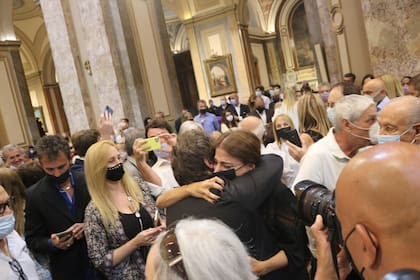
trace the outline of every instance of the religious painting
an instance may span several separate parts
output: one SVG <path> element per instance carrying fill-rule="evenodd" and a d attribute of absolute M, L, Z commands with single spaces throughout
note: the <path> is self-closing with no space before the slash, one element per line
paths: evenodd
<path fill-rule="evenodd" d="M 227 55 L 221 56 L 215 56 L 207 60 L 205 60 L 206 72 L 210 90 L 211 97 L 214 97 L 227 94 L 229 93 L 236 92 L 236 85 L 234 77 L 231 54 Z"/>
<path fill-rule="evenodd" d="M 309 31 L 306 19 L 306 15 L 304 5 L 302 1 L 295 9 L 291 18 L 291 27 L 295 49 L 295 57 L 297 64 L 298 68 L 302 68 L 309 67 L 314 65 L 314 54 Z"/>

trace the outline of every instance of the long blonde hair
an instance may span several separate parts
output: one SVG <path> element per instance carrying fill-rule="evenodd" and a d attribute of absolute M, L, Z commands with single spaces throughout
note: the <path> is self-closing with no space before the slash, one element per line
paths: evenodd
<path fill-rule="evenodd" d="M 118 211 L 111 199 L 111 194 L 108 187 L 106 185 L 106 173 L 111 147 L 117 148 L 113 141 L 105 140 L 96 143 L 89 148 L 86 154 L 85 163 L 85 174 L 87 185 L 91 198 L 101 215 L 106 229 L 110 229 L 115 226 L 116 222 L 118 219 Z M 139 211 L 140 204 L 143 200 L 142 193 L 138 185 L 130 176 L 126 171 L 121 180 L 124 189 L 128 196 L 131 196 L 134 202 L 135 211 Z"/>
<path fill-rule="evenodd" d="M 324 103 L 319 95 L 316 95 L 312 93 L 307 93 L 300 98 L 298 102 L 298 106 L 299 126 L 300 132 L 304 132 L 310 129 L 314 129 L 324 136 L 328 133 L 330 126 Z"/>
<path fill-rule="evenodd" d="M 288 111 L 291 111 L 296 103 L 297 101 L 298 100 L 294 90 L 290 88 L 287 88 L 284 93 L 284 98 L 281 106 L 285 106 Z"/>
<path fill-rule="evenodd" d="M 388 73 L 381 75 L 380 78 L 384 83 L 384 86 L 388 96 L 391 99 L 401 96 L 404 96 L 403 92 L 402 87 L 399 81 L 395 76 L 395 75 Z"/>
<path fill-rule="evenodd" d="M 24 215 L 25 201 L 25 197 L 24 190 L 25 192 L 25 187 L 17 172 L 11 169 L 7 168 L 0 168 L 0 185 L 2 185 L 10 197 L 14 197 L 14 202 L 12 205 L 12 209 L 14 213 L 14 216 L 16 220 L 14 229 L 21 235 L 24 236 Z"/>

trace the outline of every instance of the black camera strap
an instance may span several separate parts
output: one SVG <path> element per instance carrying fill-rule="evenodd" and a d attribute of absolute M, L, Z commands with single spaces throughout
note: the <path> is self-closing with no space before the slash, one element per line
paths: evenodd
<path fill-rule="evenodd" d="M 339 270 L 338 265 L 337 259 L 337 255 L 340 249 L 337 243 L 332 241 L 338 240 L 337 239 L 338 236 L 337 229 L 333 229 L 329 228 L 328 231 L 328 241 L 330 242 L 331 246 L 331 253 L 333 261 L 336 274 L 339 280 L 340 280 Z"/>

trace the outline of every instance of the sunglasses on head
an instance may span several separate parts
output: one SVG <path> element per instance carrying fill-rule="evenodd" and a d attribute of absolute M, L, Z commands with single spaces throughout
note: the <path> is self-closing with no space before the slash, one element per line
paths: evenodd
<path fill-rule="evenodd" d="M 164 236 L 160 244 L 160 253 L 162 258 L 166 261 L 170 268 L 174 270 L 182 279 L 188 279 L 183 263 L 183 259 L 179 247 L 175 233 L 175 228 L 171 228 Z"/>

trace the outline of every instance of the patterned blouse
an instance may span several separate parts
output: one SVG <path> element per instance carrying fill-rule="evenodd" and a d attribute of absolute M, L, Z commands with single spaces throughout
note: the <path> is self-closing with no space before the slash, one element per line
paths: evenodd
<path fill-rule="evenodd" d="M 113 250 L 116 249 L 124 244 L 129 240 L 124 231 L 121 221 L 118 219 L 114 228 L 109 231 L 106 230 L 102 221 L 102 217 L 95 204 L 91 201 L 86 208 L 85 212 L 84 229 L 88 250 L 89 257 L 96 268 L 108 279 L 116 280 L 121 279 L 127 280 L 136 279 L 140 280 L 145 279 L 145 259 L 140 248 L 135 251 L 129 256 L 116 266 L 112 267 L 112 260 Z"/>

